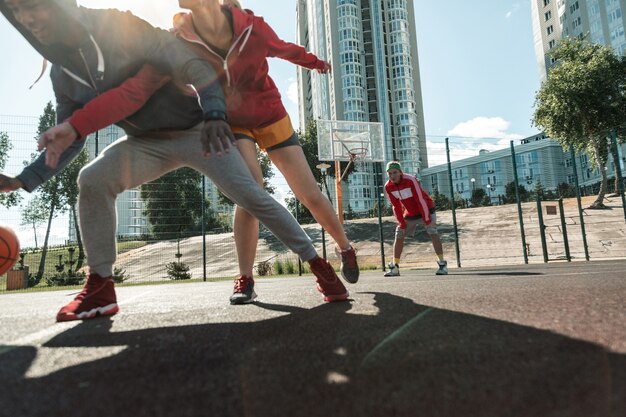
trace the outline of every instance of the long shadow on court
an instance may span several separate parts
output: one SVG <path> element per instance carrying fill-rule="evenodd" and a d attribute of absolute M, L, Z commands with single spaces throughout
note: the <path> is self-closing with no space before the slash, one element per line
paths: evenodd
<path fill-rule="evenodd" d="M 351 314 L 351 303 L 332 303 L 309 309 L 260 303 L 240 308 L 279 310 L 286 315 L 258 322 L 193 325 L 117 332 L 110 332 L 111 319 L 88 321 L 50 340 L 44 347 L 79 356 L 81 347 L 124 347 L 116 355 L 56 371 L 40 378 L 24 378 L 37 353 L 34 347 L 18 348 L 0 355 L 0 416 L 340 416 L 585 416 L 623 416 L 626 396 L 626 356 L 612 353 L 600 346 L 531 327 L 415 304 L 412 300 L 384 293 L 373 293 L 378 315 Z"/>

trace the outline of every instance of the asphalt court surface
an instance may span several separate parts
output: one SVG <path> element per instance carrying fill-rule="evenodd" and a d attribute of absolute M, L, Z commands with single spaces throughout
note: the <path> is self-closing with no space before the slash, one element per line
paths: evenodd
<path fill-rule="evenodd" d="M 487 268 L 450 268 L 450 276 L 436 277 L 433 270 L 401 270 L 401 277 L 384 278 L 380 272 L 363 272 L 359 284 L 346 284 L 352 296 L 350 302 L 323 304 L 312 276 L 257 279 L 258 302 L 244 306 L 228 305 L 233 282 L 198 283 L 118 287 L 119 315 L 82 322 L 54 323 L 55 312 L 77 293 L 72 290 L 0 295 L 0 416 L 511 416 L 626 416 L 626 260 L 611 261 L 537 264 Z"/>

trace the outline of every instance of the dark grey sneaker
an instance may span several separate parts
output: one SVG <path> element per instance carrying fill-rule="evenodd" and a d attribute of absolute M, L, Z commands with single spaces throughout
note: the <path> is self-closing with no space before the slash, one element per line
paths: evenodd
<path fill-rule="evenodd" d="M 257 295 L 254 291 L 254 279 L 245 275 L 242 275 L 235 280 L 234 291 L 230 298 L 231 305 L 236 305 L 249 303 L 253 302 Z"/>
<path fill-rule="evenodd" d="M 352 246 L 348 249 L 340 252 L 341 262 L 341 266 L 340 268 L 342 277 L 349 283 L 355 283 L 358 281 L 360 272 L 358 267 L 355 249 Z"/>
<path fill-rule="evenodd" d="M 441 261 L 438 260 L 437 263 L 439 268 L 436 273 L 436 275 L 446 275 L 448 274 L 447 263 L 445 260 Z"/>

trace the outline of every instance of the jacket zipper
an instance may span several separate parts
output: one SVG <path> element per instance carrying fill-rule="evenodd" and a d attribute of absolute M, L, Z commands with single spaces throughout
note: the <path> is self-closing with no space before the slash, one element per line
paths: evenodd
<path fill-rule="evenodd" d="M 92 74 L 90 70 L 83 52 L 82 48 L 79 48 L 78 50 L 82 60 L 85 67 L 91 83 L 92 88 L 93 88 L 98 96 L 100 93 L 98 89 Z"/>
<path fill-rule="evenodd" d="M 241 46 L 239 50 L 241 52 L 246 43 L 250 33 L 252 29 L 252 25 L 249 25 L 235 40 L 231 45 L 224 59 L 219 54 L 214 51 L 206 44 L 202 41 L 197 39 L 191 39 L 187 38 L 183 33 L 182 37 L 187 41 L 201 45 L 218 58 L 222 61 L 222 66 L 227 77 L 227 86 L 231 88 L 231 77 L 228 68 L 228 59 L 231 53 L 234 49 L 239 41 L 246 35 L 245 42 Z"/>

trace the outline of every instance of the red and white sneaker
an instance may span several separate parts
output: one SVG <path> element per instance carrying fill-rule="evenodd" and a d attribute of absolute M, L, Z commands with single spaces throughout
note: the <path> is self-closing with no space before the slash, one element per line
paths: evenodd
<path fill-rule="evenodd" d="M 348 299 L 349 295 L 348 291 L 338 277 L 331 264 L 326 260 L 320 257 L 316 257 L 310 263 L 311 270 L 316 277 L 317 288 L 324 296 L 324 301 L 328 302 L 339 301 L 343 301 Z"/>
<path fill-rule="evenodd" d="M 96 274 L 89 274 L 88 279 L 82 291 L 77 295 L 73 301 L 61 308 L 57 315 L 56 321 L 58 322 L 89 319 L 100 316 L 113 315 L 119 311 L 112 277 L 103 278 Z"/>

